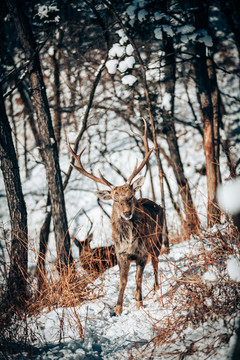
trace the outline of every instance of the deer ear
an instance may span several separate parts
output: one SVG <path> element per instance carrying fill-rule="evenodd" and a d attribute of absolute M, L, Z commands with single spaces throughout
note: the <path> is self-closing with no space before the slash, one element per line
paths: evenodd
<path fill-rule="evenodd" d="M 112 199 L 111 192 L 112 191 L 104 190 L 102 191 L 95 191 L 94 193 L 99 199 L 104 200 L 110 200 Z"/>
<path fill-rule="evenodd" d="M 141 176 L 141 177 L 137 179 L 133 182 L 132 186 L 135 192 L 140 191 L 144 183 L 144 176 Z"/>

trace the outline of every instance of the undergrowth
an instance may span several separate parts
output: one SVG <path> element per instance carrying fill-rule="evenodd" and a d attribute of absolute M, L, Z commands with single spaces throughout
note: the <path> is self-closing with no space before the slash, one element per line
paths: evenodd
<path fill-rule="evenodd" d="M 152 339 L 143 347 L 129 351 L 129 358 L 136 359 L 140 357 L 149 358 L 159 358 L 164 355 L 166 359 L 183 359 L 188 356 L 198 358 L 199 353 L 204 354 L 206 358 L 214 353 L 220 344 L 227 343 L 236 330 L 236 321 L 240 308 L 240 283 L 231 279 L 227 270 L 227 262 L 230 256 L 240 257 L 239 250 L 239 232 L 229 223 L 224 226 L 217 226 L 208 231 L 203 231 L 194 237 L 198 244 L 198 250 L 185 256 L 181 261 L 184 262 L 185 267 L 181 267 L 179 263 L 172 263 L 168 255 L 162 255 L 171 267 L 171 276 L 167 280 L 169 284 L 168 291 L 156 297 L 160 309 L 167 309 L 160 322 L 151 316 L 153 335 Z M 103 292 L 103 282 L 94 282 L 96 276 L 92 277 L 80 268 L 78 260 L 67 272 L 60 274 L 54 265 L 49 266 L 48 270 L 40 289 L 35 277 L 28 277 L 29 296 L 23 309 L 15 309 L 5 306 L 1 306 L 0 341 L 0 354 L 3 359 L 9 359 L 16 353 L 27 352 L 30 359 L 41 351 L 33 345 L 37 343 L 47 344 L 47 339 L 44 339 L 38 319 L 43 313 L 62 308 L 59 332 L 59 344 L 64 338 L 63 322 L 67 321 L 70 326 L 75 329 L 79 338 L 84 339 L 85 331 L 77 312 L 76 307 L 87 301 L 96 300 Z M 7 265 L 3 264 L 2 271 L 1 297 L 2 299 L 7 275 Z M 199 329 L 204 329 L 204 336 L 200 331 L 197 338 L 186 341 L 186 335 Z M 212 274 L 214 280 L 209 280 L 204 277 L 208 271 Z M 222 331 L 218 330 L 216 326 L 220 321 L 222 325 Z M 166 281 L 162 272 L 162 281 Z M 179 236 L 179 243 L 184 240 Z M 64 312 L 68 307 L 72 310 Z M 208 341 L 211 335 L 212 341 Z M 206 346 L 201 346 L 206 342 Z"/>

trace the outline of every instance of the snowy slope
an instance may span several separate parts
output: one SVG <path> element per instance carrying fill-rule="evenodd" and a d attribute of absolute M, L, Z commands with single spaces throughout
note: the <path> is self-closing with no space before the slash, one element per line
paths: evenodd
<path fill-rule="evenodd" d="M 211 251 L 212 247 L 204 238 L 202 244 L 197 236 L 189 241 L 171 246 L 170 254 L 160 256 L 159 262 L 160 268 L 159 273 L 161 281 L 161 288 L 155 295 L 153 291 L 153 272 L 150 262 L 146 267 L 144 275 L 143 288 L 144 307 L 137 311 L 135 300 L 133 298 L 135 287 L 135 264 L 131 265 L 128 284 L 125 292 L 123 312 L 121 316 L 112 316 L 113 310 L 117 300 L 119 280 L 119 272 L 117 266 L 109 270 L 100 278 L 95 281 L 96 294 L 102 288 L 99 297 L 91 301 L 86 301 L 75 308 L 66 307 L 44 312 L 35 319 L 35 325 L 32 330 L 38 334 L 35 343 L 35 352 L 34 359 L 98 359 L 112 360 L 117 359 L 177 359 L 182 358 L 186 355 L 191 355 L 190 359 L 199 360 L 204 359 L 225 360 L 229 359 L 236 339 L 231 330 L 237 323 L 236 313 L 227 316 L 223 319 L 220 315 L 197 325 L 186 319 L 190 311 L 187 298 L 183 299 L 190 294 L 183 291 L 184 285 L 199 281 L 214 292 L 221 303 L 222 299 L 220 293 L 217 294 L 220 277 L 219 269 L 215 266 L 210 266 L 208 270 L 204 267 L 203 256 L 204 251 Z M 235 266 L 229 256 L 229 266 L 224 271 L 227 278 L 231 281 L 231 275 L 238 272 L 240 264 L 239 260 L 235 258 Z M 206 300 L 206 312 L 213 307 L 211 295 Z M 27 352 L 13 356 L 17 359 L 29 359 Z M 79 319 L 83 329 L 82 339 L 79 332 Z"/>

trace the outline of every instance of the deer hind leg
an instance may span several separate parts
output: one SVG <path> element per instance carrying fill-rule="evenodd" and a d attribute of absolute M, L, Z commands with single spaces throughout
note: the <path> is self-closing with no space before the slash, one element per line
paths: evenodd
<path fill-rule="evenodd" d="M 114 312 L 116 316 L 117 315 L 120 315 L 122 312 L 123 301 L 124 293 L 127 283 L 130 264 L 131 263 L 127 260 L 121 260 L 119 261 L 120 277 L 120 285 L 118 298 L 116 307 Z"/>
<path fill-rule="evenodd" d="M 144 269 L 146 265 L 147 261 L 140 261 L 142 262 L 137 262 L 136 269 L 136 291 L 134 297 L 136 299 L 137 303 L 137 306 L 138 310 L 142 305 L 143 307 L 142 296 L 142 282 Z"/>
<path fill-rule="evenodd" d="M 154 272 L 154 291 L 160 290 L 159 289 L 158 274 L 158 258 L 153 256 L 152 255 L 152 259 L 151 259 Z"/>

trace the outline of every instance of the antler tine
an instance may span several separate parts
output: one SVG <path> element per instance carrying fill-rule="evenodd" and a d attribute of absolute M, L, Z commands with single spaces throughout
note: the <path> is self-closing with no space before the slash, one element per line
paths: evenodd
<path fill-rule="evenodd" d="M 114 184 L 113 186 L 106 178 L 105 179 L 98 168 L 98 172 L 100 177 L 104 184 L 108 186 L 112 189 L 114 188 Z"/>
<path fill-rule="evenodd" d="M 142 135 L 142 136 L 132 131 L 133 135 L 139 137 L 143 142 L 145 150 L 145 156 L 138 168 L 137 166 L 138 162 L 136 162 L 136 164 L 132 174 L 130 176 L 127 181 L 128 184 L 131 184 L 132 181 L 135 176 L 140 172 L 147 162 L 154 148 L 153 148 L 149 150 L 147 135 L 147 123 L 145 119 L 143 117 L 144 125 L 144 135 Z"/>
<path fill-rule="evenodd" d="M 77 155 L 73 150 L 70 145 L 68 138 L 67 137 L 67 142 L 68 148 L 73 156 L 78 166 L 77 166 L 72 163 L 70 163 L 71 166 L 77 170 L 82 174 L 87 177 L 88 177 L 96 182 L 106 185 L 112 189 L 115 187 L 108 181 L 103 177 L 99 170 L 98 170 L 100 177 L 101 178 L 99 178 L 92 174 L 86 171 L 83 167 L 81 161 L 81 157 L 86 147 Z"/>

